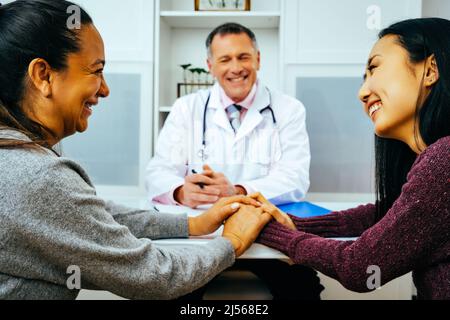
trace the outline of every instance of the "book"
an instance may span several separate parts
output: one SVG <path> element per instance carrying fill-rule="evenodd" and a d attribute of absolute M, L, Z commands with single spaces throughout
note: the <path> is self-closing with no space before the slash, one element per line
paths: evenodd
<path fill-rule="evenodd" d="M 308 202 L 300 202 L 296 203 L 293 203 L 276 206 L 282 211 L 301 218 L 305 218 L 318 216 L 325 215 L 331 212 L 331 210 L 318 206 Z"/>

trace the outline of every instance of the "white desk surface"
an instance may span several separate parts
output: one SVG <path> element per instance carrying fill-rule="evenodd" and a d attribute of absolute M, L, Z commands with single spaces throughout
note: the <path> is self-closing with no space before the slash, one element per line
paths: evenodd
<path fill-rule="evenodd" d="M 190 216 L 194 216 L 203 212 L 205 210 L 194 210 L 187 207 L 177 206 L 169 206 L 157 204 L 149 204 L 145 198 L 141 197 L 109 197 L 103 194 L 103 198 L 114 201 L 123 205 L 143 209 L 148 209 L 154 206 L 161 212 L 177 214 L 186 213 Z M 263 245 L 255 243 L 238 259 L 275 259 L 290 260 L 287 256 L 278 251 Z M 188 239 L 174 239 L 156 240 L 155 243 L 160 246 L 192 246 L 205 245 L 215 237 L 220 236 L 223 228 L 221 228 L 213 234 L 201 237 L 191 237 Z M 315 202 L 314 204 L 334 211 L 343 210 L 357 206 L 362 203 L 348 202 Z M 355 240 L 355 238 L 338 238 L 337 240 L 345 241 L 348 240 Z"/>

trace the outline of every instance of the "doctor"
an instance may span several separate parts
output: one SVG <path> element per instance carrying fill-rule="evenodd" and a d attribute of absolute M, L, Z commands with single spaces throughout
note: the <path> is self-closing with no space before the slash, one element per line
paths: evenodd
<path fill-rule="evenodd" d="M 305 108 L 299 101 L 266 87 L 258 78 L 257 74 L 260 68 L 260 54 L 254 32 L 238 24 L 228 23 L 214 29 L 207 39 L 206 44 L 208 55 L 207 63 L 211 73 L 218 80 L 211 90 L 204 90 L 181 98 L 176 101 L 160 135 L 156 149 L 156 154 L 147 167 L 146 184 L 150 200 L 167 204 L 182 204 L 193 208 L 202 205 L 215 203 L 219 198 L 240 194 L 248 194 L 258 191 L 265 195 L 272 203 L 279 204 L 300 201 L 305 195 L 309 186 L 309 170 L 310 160 L 309 141 L 305 124 Z"/>
<path fill-rule="evenodd" d="M 146 180 L 150 200 L 166 204 L 179 204 L 194 207 L 214 203 L 220 198 L 238 194 L 248 194 L 259 191 L 275 204 L 289 203 L 301 200 L 305 195 L 309 186 L 309 168 L 310 162 L 309 141 L 305 124 L 305 108 L 299 101 L 268 88 L 259 80 L 257 74 L 260 68 L 260 54 L 254 33 L 243 25 L 228 23 L 214 29 L 206 40 L 208 57 L 207 62 L 211 73 L 217 81 L 213 88 L 183 97 L 176 101 L 159 137 L 155 156 L 148 165 Z M 233 268 L 251 271 L 264 281 L 275 299 L 320 299 L 320 293 L 323 289 L 315 271 L 301 266 L 292 266 L 280 260 L 238 260 Z M 186 299 L 200 299 L 207 288 L 203 287 Z"/>

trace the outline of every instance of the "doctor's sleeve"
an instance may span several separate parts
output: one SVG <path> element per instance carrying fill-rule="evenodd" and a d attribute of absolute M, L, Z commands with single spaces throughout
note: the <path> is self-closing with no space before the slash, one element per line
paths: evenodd
<path fill-rule="evenodd" d="M 157 143 L 154 156 L 146 167 L 145 182 L 148 198 L 151 201 L 156 198 L 164 195 L 174 190 L 178 187 L 184 184 L 184 178 L 186 174 L 187 163 L 188 159 L 187 154 L 187 127 L 183 115 L 183 108 L 184 104 L 178 99 L 174 105 L 160 133 Z"/>
<path fill-rule="evenodd" d="M 309 177 L 310 159 L 310 150 L 309 139 L 306 128 L 306 113 L 304 105 L 297 101 L 297 106 L 295 113 L 290 116 L 286 117 L 284 123 L 278 123 L 281 148 L 281 158 L 277 161 L 271 164 L 269 172 L 267 176 L 251 181 L 246 181 L 239 184 L 260 192 L 274 204 L 281 204 L 301 201 L 305 196 L 308 190 L 310 183 Z"/>

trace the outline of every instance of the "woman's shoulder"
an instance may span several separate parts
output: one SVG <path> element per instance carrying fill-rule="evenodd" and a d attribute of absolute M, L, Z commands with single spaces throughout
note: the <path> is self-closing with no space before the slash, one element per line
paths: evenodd
<path fill-rule="evenodd" d="M 446 177 L 450 176 L 450 136 L 446 136 L 438 140 L 427 148 L 417 159 L 410 172 L 410 175 L 414 173 L 414 175 L 420 172 L 429 179 L 433 179 L 433 177 L 437 177 L 445 179 L 447 179 Z"/>
<path fill-rule="evenodd" d="M 427 148 L 427 151 L 438 152 L 450 152 L 450 136 L 446 136 L 441 138 Z"/>
<path fill-rule="evenodd" d="M 0 165 L 2 173 L 7 173 L 11 175 L 28 174 L 36 173 L 46 167 L 49 166 L 56 161 L 56 155 L 52 155 L 49 151 L 42 149 L 34 149 L 19 147 L 14 148 L 0 148 Z"/>
<path fill-rule="evenodd" d="M 0 148 L 0 177 L 3 182 L 11 185 L 18 184 L 30 184 L 35 182 L 39 177 L 43 179 L 47 182 L 51 179 L 59 180 L 69 178 L 72 180 L 81 178 L 90 184 L 89 178 L 83 169 L 75 162 L 69 159 L 63 157 L 59 157 L 51 151 L 46 149 L 34 149 L 22 148 L 4 149 Z"/>
<path fill-rule="evenodd" d="M 419 158 L 423 160 L 434 162 L 439 161 L 443 161 L 443 165 L 450 166 L 450 135 L 445 137 L 441 138 L 431 145 L 423 152 Z"/>

